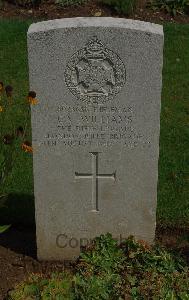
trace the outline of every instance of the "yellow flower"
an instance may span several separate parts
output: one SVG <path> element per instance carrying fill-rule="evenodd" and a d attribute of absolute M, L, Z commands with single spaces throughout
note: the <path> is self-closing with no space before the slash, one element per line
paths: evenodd
<path fill-rule="evenodd" d="M 3 112 L 4 110 L 2 106 L 0 106 L 0 112 Z"/>
<path fill-rule="evenodd" d="M 22 145 L 21 147 L 24 152 L 29 153 L 33 153 L 33 148 L 30 142 L 29 141 L 25 141 Z"/>
<path fill-rule="evenodd" d="M 39 102 L 38 101 L 36 98 L 36 92 L 32 91 L 31 90 L 28 94 L 28 97 L 27 97 L 29 104 L 34 105 L 35 105 Z"/>
<path fill-rule="evenodd" d="M 39 102 L 38 101 L 36 98 L 28 97 L 28 100 L 29 104 L 34 105 L 35 105 Z"/>

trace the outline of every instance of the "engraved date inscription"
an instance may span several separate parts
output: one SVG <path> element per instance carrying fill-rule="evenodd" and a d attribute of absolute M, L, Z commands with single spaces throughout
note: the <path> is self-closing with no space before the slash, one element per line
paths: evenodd
<path fill-rule="evenodd" d="M 137 147 L 140 144 L 148 144 L 148 143 L 142 134 L 136 128 L 135 119 L 136 117 L 133 111 L 132 107 L 94 106 L 74 106 L 60 105 L 56 111 L 56 127 L 46 132 L 43 144 L 50 146 L 55 146 L 59 144 L 70 147 L 79 146 L 87 146 L 96 147 L 100 146 L 104 147 L 108 147 L 120 144 L 126 147 L 133 148 Z"/>

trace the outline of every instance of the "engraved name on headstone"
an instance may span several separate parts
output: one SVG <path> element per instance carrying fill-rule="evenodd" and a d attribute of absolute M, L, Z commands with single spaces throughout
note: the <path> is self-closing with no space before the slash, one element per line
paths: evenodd
<path fill-rule="evenodd" d="M 114 18 L 74 18 L 48 21 L 32 24 L 28 32 L 28 42 L 30 89 L 36 91 L 40 103 L 32 108 L 32 132 L 34 151 L 33 162 L 38 258 L 48 260 L 75 259 L 79 254 L 83 241 L 87 242 L 99 234 L 110 232 L 117 239 L 132 235 L 152 243 L 155 235 L 159 144 L 160 110 L 163 51 L 163 33 L 162 26 L 144 22 Z"/>

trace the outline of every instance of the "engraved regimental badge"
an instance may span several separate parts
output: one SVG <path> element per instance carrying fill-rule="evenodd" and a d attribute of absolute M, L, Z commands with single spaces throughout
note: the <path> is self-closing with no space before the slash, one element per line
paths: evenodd
<path fill-rule="evenodd" d="M 80 100 L 84 101 L 88 103 L 96 103 L 101 104 L 113 99 L 115 95 L 119 92 L 125 83 L 126 79 L 126 72 L 125 67 L 122 61 L 117 54 L 110 50 L 105 47 L 101 41 L 94 37 L 88 42 L 84 48 L 74 53 L 68 62 L 66 67 L 65 76 L 66 85 L 70 90 L 74 96 L 75 96 Z"/>

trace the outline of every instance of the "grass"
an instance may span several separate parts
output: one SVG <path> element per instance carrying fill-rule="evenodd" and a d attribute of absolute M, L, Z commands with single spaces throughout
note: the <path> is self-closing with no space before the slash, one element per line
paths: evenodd
<path fill-rule="evenodd" d="M 23 22 L 15 20 L 0 20 L 0 77 L 0 81 L 4 82 L 4 84 L 13 86 L 14 90 L 14 103 L 24 103 L 29 87 L 27 57 L 26 35 L 28 27 L 31 22 Z M 34 223 L 33 188 L 32 161 L 32 156 L 19 149 L 16 156 L 13 171 L 11 175 L 4 186 L 0 188 L 0 192 L 5 194 L 8 193 L 9 195 L 7 202 L 8 206 L 0 209 L 0 223 L 21 223 Z M 12 112 L 14 115 L 14 120 L 16 127 L 25 125 L 23 108 L 20 107 Z M 29 122 L 29 136 L 31 136 L 31 130 L 30 119 Z"/>
<path fill-rule="evenodd" d="M 189 222 L 189 185 L 188 181 L 189 167 L 189 153 L 188 149 L 189 143 L 188 120 L 189 108 L 188 100 L 189 88 L 189 78 L 188 74 L 189 56 L 189 25 L 166 24 L 164 27 L 165 37 L 164 60 L 161 123 L 160 150 L 158 196 L 157 221 L 163 225 L 177 225 L 186 226 Z M 27 55 L 26 34 L 28 26 L 31 22 L 11 20 L 0 20 L 0 80 L 12 85 L 15 91 L 15 101 L 22 101 L 27 94 L 28 90 L 28 78 Z M 5 221 L 6 219 L 12 222 L 23 222 L 21 223 L 33 222 L 33 187 L 32 164 L 32 157 L 25 153 L 20 151 L 16 159 L 14 170 L 5 187 L 3 192 L 9 193 L 9 208 L 1 208 L 0 213 L 0 219 Z M 22 119 L 22 115 L 17 112 L 15 116 L 18 127 Z"/>
<path fill-rule="evenodd" d="M 5 84 L 9 84 L 13 86 L 14 90 L 14 98 L 15 103 L 22 103 L 26 97 L 29 87 L 27 58 L 26 35 L 29 22 L 10 21 L 4 20 L 0 20 L 0 46 L 1 44 L 0 53 L 0 78 Z M 32 167 L 31 166 L 32 162 L 31 158 L 23 152 L 19 150 L 18 155 L 16 161 L 14 171 L 4 191 L 10 193 L 17 193 L 32 194 L 33 192 Z M 15 111 L 15 120 L 17 125 L 23 125 L 24 121 L 23 111 L 19 107 L 19 111 Z"/>
<path fill-rule="evenodd" d="M 157 215 L 159 223 L 174 224 L 178 224 L 182 226 L 189 224 L 189 153 L 188 149 L 189 145 L 189 104 L 188 100 L 189 88 L 189 79 L 187 66 L 189 65 L 189 25 L 180 25 L 168 24 L 164 27 L 165 37 L 164 62 L 163 77 L 162 105 L 161 120 L 160 149 L 159 172 L 158 200 Z"/>

